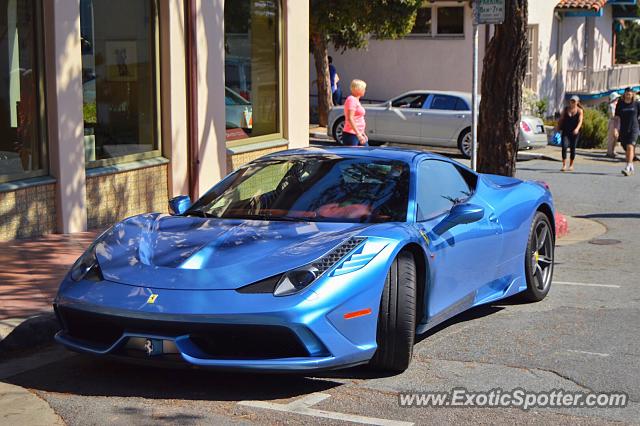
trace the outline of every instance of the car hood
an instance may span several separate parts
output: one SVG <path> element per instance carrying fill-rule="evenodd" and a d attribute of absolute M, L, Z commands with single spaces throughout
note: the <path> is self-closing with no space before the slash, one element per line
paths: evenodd
<path fill-rule="evenodd" d="M 236 219 L 213 219 L 152 214 L 133 217 L 117 224 L 100 239 L 96 246 L 96 255 L 105 279 L 125 284 L 155 288 L 178 289 L 201 289 L 212 290 L 235 289 L 309 263 L 317 259 L 348 238 L 356 234 L 366 226 L 361 224 L 302 222 L 263 221 Z"/>

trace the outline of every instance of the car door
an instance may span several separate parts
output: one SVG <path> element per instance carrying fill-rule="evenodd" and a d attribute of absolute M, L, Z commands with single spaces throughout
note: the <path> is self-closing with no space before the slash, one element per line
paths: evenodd
<path fill-rule="evenodd" d="M 491 286 L 497 279 L 497 268 L 502 247 L 502 228 L 491 206 L 478 197 L 475 192 L 477 177 L 474 173 L 449 161 L 431 159 L 422 161 L 418 168 L 416 194 L 416 226 L 428 242 L 430 279 L 428 291 L 426 293 L 427 318 L 429 322 L 436 322 L 456 310 L 462 310 L 471 306 L 487 285 Z M 445 218 L 455 204 L 468 203 L 480 206 L 484 209 L 484 216 L 480 221 L 456 226 L 438 236 L 433 229 Z"/>
<path fill-rule="evenodd" d="M 459 134 L 462 130 L 471 125 L 471 114 L 470 109 L 466 101 L 460 97 L 451 95 L 441 94 L 433 94 L 424 106 L 425 108 L 421 129 L 421 136 L 425 143 L 437 146 L 441 146 L 456 147 Z"/>
<path fill-rule="evenodd" d="M 402 96 L 393 100 L 384 108 L 376 113 L 375 122 L 375 139 L 395 142 L 414 143 L 419 143 L 421 135 L 422 117 L 424 112 L 423 107 L 427 94 L 417 92 L 402 95 Z"/>

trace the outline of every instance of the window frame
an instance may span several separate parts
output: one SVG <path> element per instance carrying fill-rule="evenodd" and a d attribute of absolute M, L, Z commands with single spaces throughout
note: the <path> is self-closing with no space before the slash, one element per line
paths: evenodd
<path fill-rule="evenodd" d="M 537 92 L 539 68 L 538 60 L 539 38 L 539 24 L 527 24 L 527 40 L 529 48 L 529 52 L 527 57 L 527 61 L 524 81 L 523 83 L 524 87 Z"/>
<path fill-rule="evenodd" d="M 243 139 L 232 140 L 228 141 L 225 135 L 225 146 L 228 148 L 235 148 L 272 141 L 285 140 L 284 123 L 285 123 L 284 110 L 285 83 L 286 81 L 284 60 L 285 34 L 285 20 L 283 2 L 282 0 L 273 0 L 278 5 L 278 19 L 277 40 L 278 48 L 277 53 L 278 71 L 278 116 L 277 123 L 279 131 L 264 135 L 250 137 Z M 226 86 L 226 68 L 225 70 L 225 88 Z M 226 107 L 225 109 L 225 123 L 226 121 Z"/>
<path fill-rule="evenodd" d="M 442 216 L 450 212 L 452 207 L 446 210 L 438 211 L 419 219 L 419 197 L 421 173 L 421 169 L 424 164 L 428 162 L 438 162 L 447 164 L 454 168 L 468 187 L 470 191 L 470 195 L 464 199 L 460 201 L 460 204 L 468 203 L 475 195 L 477 190 L 477 175 L 473 172 L 463 168 L 450 161 L 433 158 L 428 158 L 421 161 L 417 164 L 416 174 L 415 210 L 414 215 L 416 224 L 430 221 Z M 470 182 L 471 179 L 475 182 Z"/>
<path fill-rule="evenodd" d="M 44 9 L 41 2 L 35 0 L 34 5 L 34 20 L 35 58 L 37 62 L 34 66 L 37 77 L 35 81 L 37 116 L 37 126 L 38 139 L 42 161 L 42 167 L 37 170 L 28 171 L 12 174 L 4 174 L 0 172 L 0 184 L 24 180 L 46 176 L 50 175 L 50 163 L 48 141 L 48 125 L 46 103 L 46 88 L 45 76 L 46 70 L 44 46 L 45 42 L 44 37 Z"/>
<path fill-rule="evenodd" d="M 410 33 L 404 38 L 418 38 L 441 39 L 464 39 L 466 36 L 466 5 L 456 1 L 444 1 L 435 3 L 427 0 L 428 1 L 423 1 L 421 8 L 427 8 L 431 9 L 431 22 L 430 33 Z M 462 26 L 463 32 L 458 34 L 442 34 L 438 33 L 438 8 L 460 8 L 463 10 L 462 17 Z"/>
<path fill-rule="evenodd" d="M 163 156 L 162 124 L 161 85 L 162 78 L 160 34 L 160 7 L 159 0 L 149 0 L 152 5 L 152 13 L 150 17 L 150 27 L 153 26 L 153 37 L 154 58 L 152 62 L 155 70 L 154 75 L 154 98 L 155 106 L 154 110 L 155 114 L 155 139 L 152 144 L 156 148 L 150 151 L 103 159 L 85 162 L 85 169 L 92 169 L 110 166 L 118 164 L 127 163 L 146 160 Z M 83 133 L 84 131 L 84 121 L 83 123 Z"/>

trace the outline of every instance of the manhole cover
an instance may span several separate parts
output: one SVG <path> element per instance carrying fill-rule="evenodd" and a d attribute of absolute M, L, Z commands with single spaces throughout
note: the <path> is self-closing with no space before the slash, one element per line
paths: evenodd
<path fill-rule="evenodd" d="M 593 239 L 589 241 L 590 244 L 599 245 L 611 245 L 620 244 L 621 242 L 620 240 L 612 239 Z"/>

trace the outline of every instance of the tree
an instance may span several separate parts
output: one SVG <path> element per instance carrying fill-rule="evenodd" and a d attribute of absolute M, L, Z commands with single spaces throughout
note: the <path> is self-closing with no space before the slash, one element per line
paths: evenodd
<path fill-rule="evenodd" d="M 332 106 L 330 80 L 328 65 L 328 45 L 333 44 L 337 50 L 360 49 L 365 47 L 370 36 L 389 39 L 394 39 L 405 35 L 410 32 L 415 21 L 416 12 L 423 0 L 310 0 L 310 49 L 313 54 L 317 77 L 319 124 L 323 126 L 327 124 L 328 109 Z"/>
<path fill-rule="evenodd" d="M 625 22 L 623 29 L 617 34 L 616 41 L 616 63 L 620 63 L 624 64 L 629 63 L 640 63 L 640 25 L 632 21 L 628 22 Z"/>
<path fill-rule="evenodd" d="M 495 26 L 495 33 L 488 46 L 483 64 L 481 98 L 478 128 L 478 168 L 479 172 L 511 176 L 515 174 L 516 164 L 518 129 L 521 116 L 523 86 L 528 53 L 527 32 L 528 13 L 526 0 L 510 0 L 505 2 L 505 23 Z"/>

